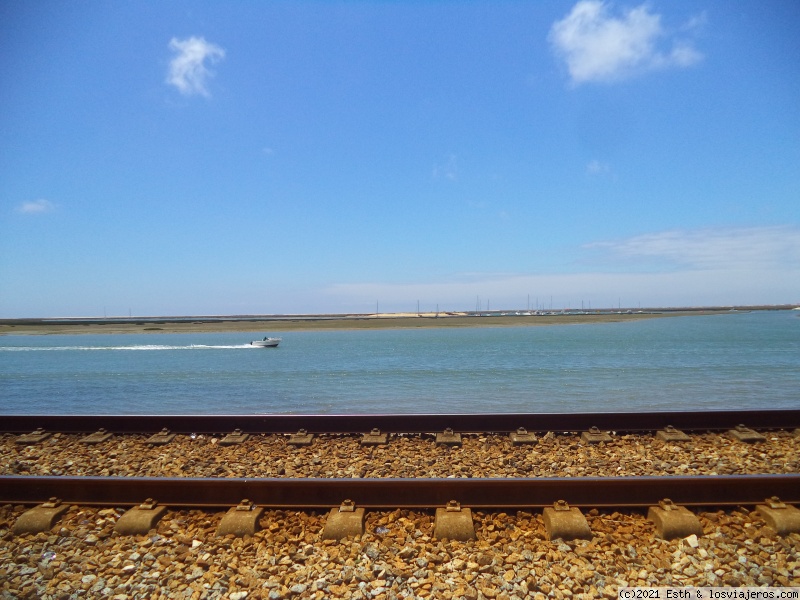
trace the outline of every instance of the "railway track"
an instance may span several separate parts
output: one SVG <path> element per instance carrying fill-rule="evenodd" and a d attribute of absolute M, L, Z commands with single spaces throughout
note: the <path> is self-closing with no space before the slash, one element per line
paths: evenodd
<path fill-rule="evenodd" d="M 565 477 L 561 476 L 516 477 L 457 475 L 442 477 L 368 477 L 365 472 L 359 477 L 261 477 L 251 473 L 249 477 L 77 476 L 58 471 L 56 476 L 0 474 L 0 502 L 37 503 L 55 495 L 71 503 L 88 504 L 136 505 L 145 495 L 175 506 L 229 506 L 244 498 L 269 507 L 320 508 L 336 505 L 347 497 L 362 506 L 382 508 L 432 508 L 454 499 L 471 506 L 485 508 L 545 507 L 561 499 L 575 505 L 603 507 L 649 506 L 668 496 L 686 505 L 748 505 L 776 495 L 788 502 L 800 502 L 800 473 L 791 469 L 786 473 L 706 474 L 687 476 L 669 472 L 668 476 Z M 244 442 L 250 434 L 280 436 L 301 431 L 300 447 L 313 445 L 313 433 L 344 436 L 367 431 L 362 441 L 384 435 L 367 450 L 373 458 L 374 446 L 391 447 L 395 436 L 441 431 L 445 440 L 431 439 L 448 448 L 462 446 L 461 432 L 503 432 L 495 435 L 512 440 L 510 448 L 521 445 L 523 453 L 536 446 L 537 437 L 555 431 L 583 433 L 581 439 L 587 448 L 597 441 L 602 448 L 626 432 L 667 434 L 664 443 L 692 445 L 692 438 L 682 433 L 713 432 L 746 433 L 733 452 L 742 453 L 756 440 L 766 441 L 766 437 L 754 429 L 785 432 L 800 426 L 800 411 L 714 411 L 691 413 L 668 412 L 612 414 L 393 415 L 119 416 L 45 416 L 29 415 L 4 417 L 0 430 L 8 434 L 35 431 L 14 439 L 17 448 L 45 442 L 53 430 L 65 435 L 98 435 L 105 453 L 113 435 L 128 437 L 145 432 L 154 436 L 142 440 L 153 456 L 158 456 L 179 433 L 191 440 L 204 433 L 226 439 L 221 432 L 233 431 L 234 445 Z M 275 448 L 287 457 L 297 449 L 290 436 Z M 309 460 L 322 462 L 308 451 L 294 462 Z M 50 449 L 37 459 L 45 462 L 54 455 Z M 454 453 L 448 449 L 438 460 L 451 460 Z M 78 439 L 93 446 L 88 436 Z M 69 447 L 75 454 L 75 438 Z M 514 455 L 501 461 L 511 463 Z M 615 438 L 605 432 L 612 429 Z"/>
<path fill-rule="evenodd" d="M 800 534 L 782 530 L 763 509 L 800 504 L 800 470 L 798 458 L 800 411 L 712 411 L 695 413 L 466 415 L 14 416 L 0 417 L 0 597 L 66 598 L 75 596 L 210 598 L 423 598 L 615 597 L 621 585 L 797 585 L 800 581 Z M 29 510 L 53 497 L 60 499 L 60 519 L 38 534 L 11 531 Z M 670 524 L 649 518 L 653 509 L 672 511 L 665 499 L 690 509 L 693 526 L 668 543 Z M 245 498 L 250 519 L 247 542 L 219 536 L 226 519 Z M 150 498 L 161 517 L 133 536 L 113 532 L 127 515 L 147 507 Z M 558 529 L 552 514 L 578 511 L 582 537 Z M 341 512 L 357 515 L 355 537 L 347 537 L 351 523 L 338 524 L 344 536 L 326 533 Z M 689 435 L 683 442 L 658 437 L 669 424 Z M 363 446 L 361 442 L 375 430 L 388 435 L 384 444 Z M 80 441 L 101 429 L 114 436 L 96 444 Z M 510 437 L 524 428 L 536 442 L 516 445 Z M 250 438 L 224 447 L 221 442 L 236 429 Z M 49 434 L 31 444 L 17 441 L 38 428 Z M 463 526 L 477 541 L 448 542 Z M 309 445 L 288 443 L 301 430 L 313 436 Z M 166 428 L 173 437 L 164 445 L 147 443 Z M 461 445 L 435 441 L 444 431 L 461 438 Z M 733 433 L 741 423 L 758 437 L 738 439 Z M 595 444 L 592 433 L 611 436 Z"/>

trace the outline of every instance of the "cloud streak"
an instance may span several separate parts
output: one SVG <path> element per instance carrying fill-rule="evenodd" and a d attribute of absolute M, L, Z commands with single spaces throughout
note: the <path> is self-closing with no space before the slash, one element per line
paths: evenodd
<path fill-rule="evenodd" d="M 210 97 L 206 81 L 215 74 L 205 65 L 217 63 L 225 57 L 225 50 L 215 44 L 207 42 L 203 37 L 192 37 L 182 40 L 173 37 L 169 44 L 169 48 L 175 55 L 170 62 L 168 76 L 166 82 L 178 89 L 180 93 L 186 96 L 200 95 Z"/>
<path fill-rule="evenodd" d="M 596 159 L 592 159 L 587 165 L 586 168 L 586 172 L 591 175 L 602 175 L 609 174 L 611 170 L 610 164 Z"/>
<path fill-rule="evenodd" d="M 549 40 L 556 55 L 565 62 L 573 84 L 591 82 L 610 82 L 624 79 L 643 72 L 672 67 L 688 67 L 700 61 L 704 56 L 693 47 L 691 38 L 680 39 L 668 34 L 661 25 L 661 15 L 651 12 L 646 4 L 625 11 L 619 16 L 613 15 L 603 0 L 581 0 L 564 19 L 554 23 L 550 31 Z M 681 29 L 687 36 L 703 22 L 702 17 L 694 17 Z"/>
<path fill-rule="evenodd" d="M 775 227 L 706 229 L 690 231 L 677 230 L 646 234 L 619 241 L 600 242 L 584 245 L 585 249 L 606 251 L 609 257 L 637 261 L 657 260 L 674 267 L 702 270 L 716 269 L 737 270 L 744 268 L 768 268 L 789 262 L 800 263 L 800 229 L 788 226 Z"/>
<path fill-rule="evenodd" d="M 41 214 L 51 212 L 55 209 L 55 204 L 45 199 L 38 199 L 31 201 L 26 201 L 19 205 L 16 210 L 18 213 L 27 214 Z"/>
<path fill-rule="evenodd" d="M 594 268 L 570 273 L 463 273 L 441 282 L 376 282 L 342 283 L 328 287 L 323 293 L 335 302 L 351 304 L 368 312 L 378 298 L 385 310 L 407 310 L 419 300 L 429 306 L 438 303 L 442 310 L 466 310 L 474 307 L 476 296 L 491 300 L 492 307 L 513 309 L 526 308 L 528 294 L 533 308 L 537 295 L 539 307 L 549 308 L 552 296 L 552 306 L 559 309 L 580 307 L 584 301 L 594 308 L 624 306 L 698 306 L 797 303 L 800 298 L 800 227 L 731 228 L 657 232 L 609 242 L 596 242 L 582 246 L 582 251 L 599 255 Z"/>
<path fill-rule="evenodd" d="M 457 160 L 457 156 L 451 153 L 445 156 L 443 162 L 436 164 L 432 171 L 432 177 L 435 179 L 446 179 L 450 181 L 457 181 L 458 179 L 459 172 Z"/>

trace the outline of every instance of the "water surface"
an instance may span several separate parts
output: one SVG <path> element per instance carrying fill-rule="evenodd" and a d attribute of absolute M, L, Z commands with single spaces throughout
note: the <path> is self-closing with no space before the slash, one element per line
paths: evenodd
<path fill-rule="evenodd" d="M 336 331 L 309 331 L 284 333 L 278 349 L 251 348 L 249 341 L 269 334 L 260 330 L 251 333 L 0 336 L 0 414 L 221 414 L 260 413 L 404 413 L 559 412 L 800 408 L 800 319 L 797 312 L 783 311 L 663 318 L 631 322 L 539 327 Z"/>

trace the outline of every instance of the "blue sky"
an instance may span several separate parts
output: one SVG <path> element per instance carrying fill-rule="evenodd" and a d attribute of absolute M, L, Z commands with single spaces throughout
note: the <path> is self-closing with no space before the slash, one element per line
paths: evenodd
<path fill-rule="evenodd" d="M 0 317 L 308 313 L 400 311 L 490 308 L 641 306 L 800 303 L 800 5 L 794 0 L 580 2 L 6 2 L 0 9 Z"/>

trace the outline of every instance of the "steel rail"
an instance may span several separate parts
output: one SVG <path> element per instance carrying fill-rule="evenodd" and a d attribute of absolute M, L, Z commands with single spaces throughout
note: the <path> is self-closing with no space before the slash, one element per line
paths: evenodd
<path fill-rule="evenodd" d="M 0 503 L 37 504 L 56 496 L 68 504 L 108 506 L 133 506 L 151 497 L 166 506 L 195 507 L 232 507 L 246 498 L 258 505 L 272 508 L 325 509 L 340 505 L 343 500 L 351 498 L 358 506 L 382 509 L 439 507 L 454 499 L 467 507 L 485 509 L 534 508 L 548 506 L 559 500 L 566 500 L 570 505 L 589 507 L 641 507 L 654 505 L 666 497 L 679 504 L 698 506 L 753 505 L 775 495 L 787 503 L 800 503 L 800 474 L 775 475 L 689 476 L 595 478 L 367 479 L 311 479 L 265 478 L 260 479 L 200 478 L 78 477 L 0 476 Z"/>
<path fill-rule="evenodd" d="M 800 410 L 736 410 L 732 411 L 676 411 L 613 413 L 609 412 L 579 413 L 435 414 L 262 415 L 0 415 L 0 431 L 7 433 L 27 433 L 38 428 L 67 433 L 88 433 L 102 428 L 115 433 L 153 433 L 165 427 L 176 433 L 223 433 L 238 429 L 248 433 L 293 433 L 301 429 L 314 433 L 364 433 L 374 428 L 393 433 L 433 433 L 449 428 L 462 433 L 515 431 L 521 426 L 533 432 L 562 432 L 583 431 L 595 426 L 601 429 L 622 432 L 654 431 L 669 425 L 688 431 L 715 431 L 733 428 L 740 424 L 759 429 L 789 429 L 800 427 Z"/>

